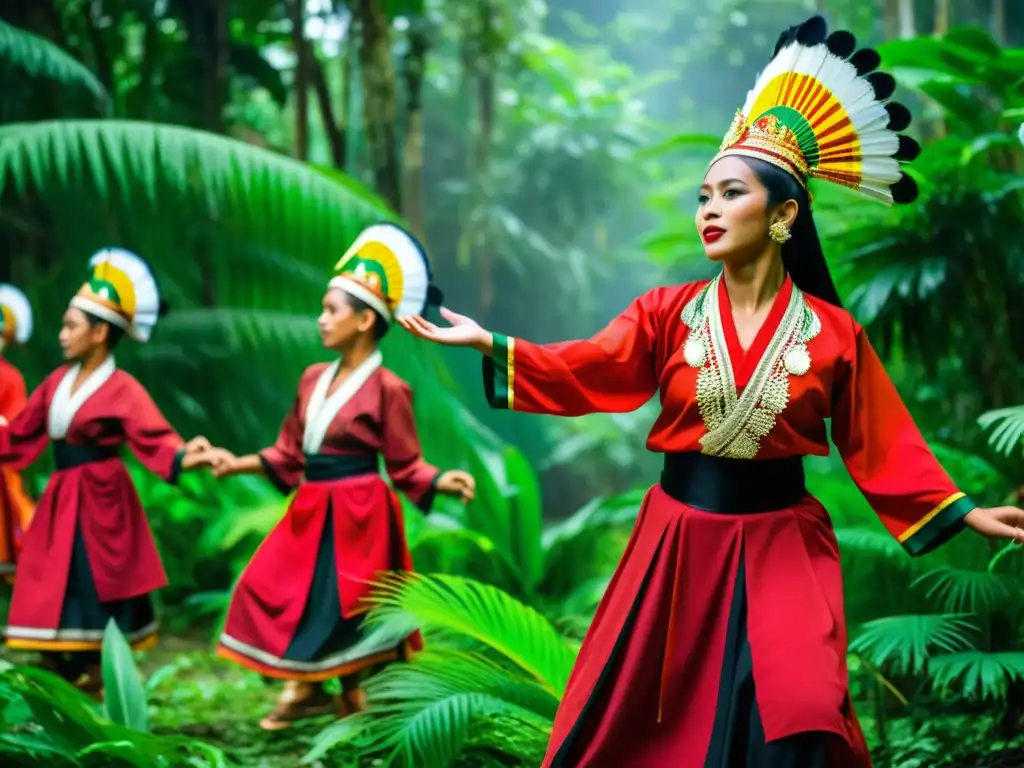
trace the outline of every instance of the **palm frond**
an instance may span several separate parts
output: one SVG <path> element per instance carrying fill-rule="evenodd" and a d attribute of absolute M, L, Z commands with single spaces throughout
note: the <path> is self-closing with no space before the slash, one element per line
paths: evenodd
<path fill-rule="evenodd" d="M 1024 405 L 999 409 L 983 413 L 978 419 L 979 426 L 983 429 L 992 431 L 988 438 L 990 446 L 997 452 L 1008 456 L 1012 454 L 1024 439 Z"/>
<path fill-rule="evenodd" d="M 23 76 L 52 80 L 64 86 L 80 89 L 92 95 L 105 106 L 109 104 L 109 95 L 99 80 L 87 67 L 58 46 L 38 36 L 0 20 L 0 67 L 14 70 Z"/>
<path fill-rule="evenodd" d="M 574 660 L 573 650 L 543 616 L 499 589 L 470 579 L 440 574 L 428 575 L 405 573 L 388 575 L 376 585 L 372 599 L 374 607 L 367 619 L 370 624 L 394 618 L 398 614 L 409 614 L 424 628 L 439 628 L 472 638 L 496 651 L 524 670 L 554 695 L 561 696 Z"/>
<path fill-rule="evenodd" d="M 906 555 L 898 541 L 886 531 L 859 527 L 844 527 L 836 530 L 835 534 L 841 550 L 845 556 L 848 552 L 853 558 L 872 558 L 890 561 L 895 561 L 899 564 L 905 564 L 907 560 Z"/>
<path fill-rule="evenodd" d="M 342 184 L 290 158 L 227 137 L 179 126 L 116 120 L 69 120 L 11 124 L 0 127 L 0 182 L 21 192 L 31 189 L 42 195 L 67 189 L 94 190 L 104 200 L 134 201 L 133 211 L 142 216 L 146 202 L 151 212 L 169 205 L 187 208 L 197 200 L 205 214 L 233 234 L 244 231 L 246 239 L 266 247 L 314 255 L 326 273 L 333 261 L 330 254 L 342 254 L 367 221 L 395 217 L 368 191 L 358 189 L 354 182 Z"/>
<path fill-rule="evenodd" d="M 984 610 L 989 610 L 1011 597 L 1011 591 L 1004 577 L 986 570 L 979 571 L 957 568 L 950 566 L 943 566 L 924 573 L 912 582 L 912 586 L 928 584 L 927 597 L 938 601 L 944 612 L 971 614 Z"/>
<path fill-rule="evenodd" d="M 1013 681 L 1024 681 L 1024 652 L 1013 651 L 990 653 L 973 649 L 961 652 L 936 656 L 931 660 L 930 667 L 936 688 L 961 696 L 986 700 L 1000 700 L 1005 698 L 1007 687 Z"/>
<path fill-rule="evenodd" d="M 961 616 L 938 614 L 934 615 L 909 615 L 884 617 L 865 623 L 857 637 L 849 645 L 850 651 L 864 657 L 874 667 L 887 669 L 898 674 L 919 674 L 925 671 L 936 651 L 952 653 L 970 649 L 974 647 L 967 635 L 977 628 Z"/>
<path fill-rule="evenodd" d="M 451 766 L 465 746 L 473 723 L 489 717 L 502 716 L 511 718 L 523 728 L 535 732 L 538 744 L 547 741 L 558 699 L 540 685 L 479 655 L 445 651 L 428 650 L 406 665 L 393 665 L 367 682 L 366 689 L 371 708 L 367 712 L 332 725 L 318 735 L 303 762 L 315 762 L 335 746 L 344 744 L 366 754 L 387 751 L 386 766 Z"/>

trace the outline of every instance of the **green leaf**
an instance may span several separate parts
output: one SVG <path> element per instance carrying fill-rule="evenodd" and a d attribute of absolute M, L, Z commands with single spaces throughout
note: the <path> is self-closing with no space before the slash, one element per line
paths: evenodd
<path fill-rule="evenodd" d="M 969 698 L 977 697 L 983 700 L 1001 700 L 1005 698 L 1007 687 L 1011 682 L 1024 680 L 1024 652 L 1013 651 L 990 653 L 973 649 L 958 653 L 946 654 L 932 658 L 930 667 L 935 687 Z"/>
<path fill-rule="evenodd" d="M 105 691 L 105 705 L 108 715 L 114 723 L 142 732 L 148 732 L 148 713 L 145 691 L 135 666 L 131 648 L 112 617 L 105 628 L 102 646 L 102 674 Z"/>
<path fill-rule="evenodd" d="M 560 696 L 566 684 L 574 659 L 573 650 L 542 615 L 498 589 L 469 579 L 445 575 L 397 574 L 388 576 L 376 585 L 371 601 L 375 606 L 367 618 L 368 626 L 394 618 L 397 612 L 409 614 L 424 628 L 441 628 L 475 640 L 493 649 L 528 673 L 553 694 Z"/>
<path fill-rule="evenodd" d="M 935 651 L 954 652 L 970 649 L 974 646 L 966 635 L 977 629 L 962 616 L 937 614 L 933 615 L 915 615 L 889 616 L 865 623 L 857 637 L 849 644 L 850 652 L 861 655 L 875 667 L 892 669 L 896 674 L 919 674 L 925 671 Z"/>
<path fill-rule="evenodd" d="M 109 106 L 109 95 L 96 76 L 84 65 L 58 46 L 44 39 L 0 20 L 0 68 L 11 68 L 28 77 L 49 79 L 69 88 L 77 88 L 89 93 L 105 106 Z"/>
<path fill-rule="evenodd" d="M 558 700 L 548 690 L 478 654 L 427 650 L 407 665 L 393 665 L 367 682 L 366 688 L 370 706 L 367 712 L 338 722 L 320 733 L 303 762 L 309 764 L 321 758 L 335 745 L 346 744 L 365 754 L 389 750 L 385 764 L 409 767 L 452 765 L 466 744 L 472 723 L 499 715 L 510 717 L 519 723 L 522 730 L 533 733 L 538 745 L 547 741 Z"/>
<path fill-rule="evenodd" d="M 979 426 L 985 430 L 991 430 L 988 440 L 993 450 L 1008 456 L 1013 453 L 1024 439 L 1024 405 L 999 409 L 983 413 L 978 419 Z"/>

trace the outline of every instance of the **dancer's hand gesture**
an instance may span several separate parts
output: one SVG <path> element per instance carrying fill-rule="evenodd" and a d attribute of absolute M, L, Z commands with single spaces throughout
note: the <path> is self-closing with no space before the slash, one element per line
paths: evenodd
<path fill-rule="evenodd" d="M 450 346 L 467 346 L 483 351 L 489 351 L 491 347 L 491 334 L 470 318 L 443 307 L 439 310 L 441 315 L 451 325 L 446 327 L 438 326 L 420 316 L 412 316 L 397 318 L 398 323 L 408 332 L 426 340 Z"/>
<path fill-rule="evenodd" d="M 475 479 L 467 472 L 460 470 L 449 470 L 442 473 L 438 478 L 435 486 L 437 491 L 442 494 L 457 497 L 465 504 L 473 499 L 475 491 Z"/>

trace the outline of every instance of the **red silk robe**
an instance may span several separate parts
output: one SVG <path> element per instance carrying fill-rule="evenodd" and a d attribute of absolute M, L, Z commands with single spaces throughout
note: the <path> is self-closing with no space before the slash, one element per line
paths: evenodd
<path fill-rule="evenodd" d="M 82 535 L 99 602 L 111 603 L 145 595 L 166 585 L 167 581 L 146 516 L 123 459 L 114 457 L 54 471 L 38 503 L 33 521 L 25 537 L 6 630 L 7 644 L 12 648 L 50 650 L 86 650 L 100 647 L 101 631 L 94 637 L 74 628 L 59 627 L 76 529 Z M 67 425 L 66 440 L 71 446 L 113 448 L 127 445 L 143 465 L 168 482 L 177 482 L 184 442 L 168 424 L 142 385 L 127 372 L 116 370 L 78 406 Z M 57 389 L 70 367 L 65 364 L 53 372 L 33 391 L 21 413 L 6 427 L 0 427 L 0 464 L 16 470 L 25 467 L 37 458 L 52 436 L 51 408 Z M 128 640 L 138 647 L 155 639 L 156 626 L 150 626 Z"/>
<path fill-rule="evenodd" d="M 33 503 L 24 491 L 20 475 L 12 469 L 0 466 L 0 574 L 12 574 L 16 567 L 24 533 L 27 529 L 34 511 Z M 0 356 L 0 415 L 10 423 L 25 405 L 27 394 L 24 379 L 19 371 L 4 358 Z"/>
<path fill-rule="evenodd" d="M 306 457 L 303 444 L 310 399 L 329 364 L 315 364 L 302 375 L 296 398 L 274 445 L 259 453 L 268 477 L 283 491 L 297 489 L 284 517 L 263 542 L 242 575 L 233 596 L 217 653 L 269 677 L 318 681 L 349 674 L 365 666 L 396 659 L 400 650 L 393 641 L 380 647 L 332 653 L 322 658 L 298 660 L 287 657 L 287 650 L 298 629 L 312 588 L 320 539 L 330 509 L 340 614 L 344 621 L 363 614 L 371 582 L 387 570 L 412 570 L 400 503 L 395 493 L 378 473 L 314 482 L 305 479 Z M 317 453 L 382 458 L 392 485 L 425 510 L 431 505 L 438 470 L 423 459 L 413 413 L 411 388 L 392 372 L 379 366 L 330 418 Z M 413 651 L 422 646 L 417 632 L 407 640 Z"/>
<path fill-rule="evenodd" d="M 729 607 L 741 562 L 746 575 L 748 633 L 758 705 L 767 742 L 810 731 L 835 733 L 847 748 L 830 758 L 829 766 L 867 766 L 871 764 L 849 700 L 846 663 L 847 641 L 838 548 L 828 513 L 810 495 L 791 509 L 754 515 L 711 514 L 676 501 L 656 485 L 647 494 L 625 554 L 601 603 L 580 652 L 558 712 L 544 765 L 704 768 L 715 715 Z M 635 410 L 658 393 L 662 408 L 646 443 L 651 452 L 703 452 L 748 460 L 829 454 L 824 419 L 832 419 L 832 437 L 853 479 L 889 531 L 912 556 L 931 550 L 962 527 L 962 518 L 974 507 L 937 462 L 912 420 L 860 325 L 845 311 L 795 289 L 788 277 L 760 332 L 746 351 L 740 348 L 723 280 L 656 288 L 643 295 L 591 339 L 546 345 L 495 335 L 493 355 L 485 360 L 485 388 L 492 407 L 568 416 Z M 636 615 L 617 675 L 623 680 L 599 701 L 590 700 L 630 614 Z M 581 746 L 568 763 L 560 748 L 577 727 Z"/>

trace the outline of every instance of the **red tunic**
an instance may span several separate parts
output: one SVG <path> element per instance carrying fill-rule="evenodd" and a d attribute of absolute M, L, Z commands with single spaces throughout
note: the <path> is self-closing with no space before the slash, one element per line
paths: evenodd
<path fill-rule="evenodd" d="M 32 518 L 33 504 L 24 491 L 20 475 L 10 467 L 0 467 L 0 573 L 8 574 L 14 571 L 22 543 L 22 538 Z M 24 379 L 19 371 L 4 358 L 0 356 L 0 415 L 10 423 L 24 407 L 27 397 Z"/>
<path fill-rule="evenodd" d="M 54 471 L 38 503 L 32 525 L 26 535 L 8 620 L 7 645 L 22 648 L 52 648 L 59 638 L 58 629 L 76 528 L 81 531 L 100 603 L 105 603 L 143 595 L 165 586 L 167 581 L 150 529 L 135 488 L 122 458 L 114 457 Z M 125 371 L 117 370 L 78 408 L 67 429 L 66 440 L 69 445 L 111 448 L 126 444 L 145 467 L 171 483 L 177 479 L 183 442 L 179 435 L 169 426 L 141 384 Z M 0 463 L 19 470 L 34 461 L 49 441 L 48 418 L 54 393 L 70 366 L 62 366 L 48 376 L 29 398 L 22 412 L 6 428 L 0 427 Z M 74 643 L 60 645 L 72 651 Z"/>
<path fill-rule="evenodd" d="M 313 580 L 318 547 L 329 508 L 332 513 L 341 616 L 347 619 L 364 612 L 372 581 L 386 570 L 412 570 L 412 561 L 405 540 L 401 505 L 396 495 L 379 474 L 365 474 L 344 479 L 312 482 L 303 479 L 306 461 L 303 446 L 307 410 L 311 396 L 328 364 L 316 364 L 307 369 L 300 380 L 297 396 L 274 445 L 259 453 L 268 475 L 283 490 L 298 487 L 284 517 L 262 543 L 240 579 L 230 606 L 218 653 L 267 675 L 319 681 L 347 673 L 356 659 L 344 655 L 299 665 L 284 655 L 297 630 Z M 412 407 L 412 392 L 407 384 L 387 369 L 378 367 L 331 419 L 317 453 L 381 457 L 393 486 L 422 508 L 429 507 L 438 470 L 422 458 Z M 420 648 L 419 633 L 410 638 L 414 649 Z"/>
<path fill-rule="evenodd" d="M 973 504 L 955 487 L 922 438 L 862 329 L 847 312 L 796 290 L 787 279 L 764 325 L 748 350 L 740 349 L 723 280 L 652 289 L 591 339 L 542 346 L 496 335 L 493 357 L 485 361 L 485 384 L 493 407 L 569 416 L 634 410 L 659 393 L 662 409 L 646 443 L 655 452 L 699 452 L 750 460 L 829 454 L 825 419 L 832 419 L 832 437 L 852 477 L 891 534 L 913 555 L 929 550 L 956 531 Z M 715 714 L 727 616 L 741 557 L 745 567 L 748 602 L 747 624 L 759 708 L 768 742 L 810 730 L 840 735 L 850 749 L 828 764 L 869 766 L 867 751 L 848 700 L 846 634 L 838 547 L 827 512 L 811 496 L 789 510 L 751 515 L 712 514 L 684 505 L 656 486 L 647 494 L 626 552 L 599 607 L 580 652 L 556 717 L 545 765 L 550 765 L 585 708 L 633 606 L 640 599 L 637 622 L 627 643 L 625 666 L 637 679 L 613 689 L 612 698 L 588 712 L 583 749 L 573 767 L 622 765 L 703 768 Z"/>

